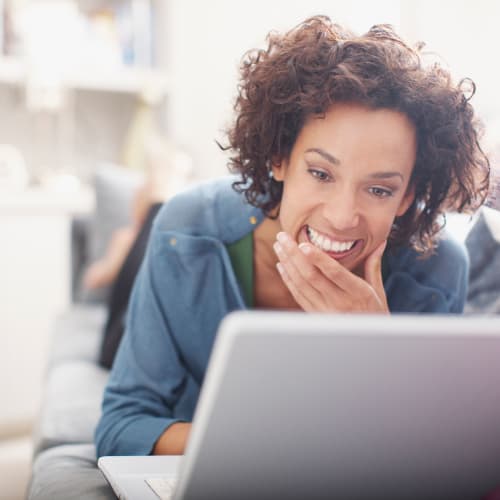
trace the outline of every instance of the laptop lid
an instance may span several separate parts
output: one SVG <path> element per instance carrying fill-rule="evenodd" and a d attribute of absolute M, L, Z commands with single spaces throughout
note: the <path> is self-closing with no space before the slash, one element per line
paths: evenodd
<path fill-rule="evenodd" d="M 195 415 L 193 429 L 175 493 L 175 500 L 207 499 L 332 498 L 479 498 L 500 484 L 500 322 L 496 317 L 335 315 L 253 311 L 232 313 L 221 324 Z"/>

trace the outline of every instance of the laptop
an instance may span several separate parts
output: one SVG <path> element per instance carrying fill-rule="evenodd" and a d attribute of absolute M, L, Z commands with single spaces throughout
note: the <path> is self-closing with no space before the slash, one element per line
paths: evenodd
<path fill-rule="evenodd" d="M 247 311 L 232 313 L 221 323 L 195 413 L 192 431 L 184 457 L 101 457 L 98 464 L 119 498 L 130 500 L 159 499 L 154 487 L 172 475 L 177 478 L 170 497 L 175 500 L 324 499 L 423 499 L 478 499 L 500 486 L 500 318 L 492 316 L 380 315 L 345 315 Z"/>

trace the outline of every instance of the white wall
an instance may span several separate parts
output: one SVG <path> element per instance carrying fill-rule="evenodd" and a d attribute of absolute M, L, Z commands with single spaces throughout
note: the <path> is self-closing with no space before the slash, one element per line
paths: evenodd
<path fill-rule="evenodd" d="M 477 92 L 472 102 L 484 120 L 491 122 L 496 121 L 500 111 L 500 99 L 498 95 L 500 87 L 500 68 L 497 55 L 499 44 L 498 38 L 500 15 L 500 2 L 496 0 L 442 0 L 438 2 L 434 0 L 403 0 L 403 28 L 411 38 L 425 41 L 429 48 L 437 52 L 457 80 L 467 77 L 472 78 L 477 86 Z"/>
<path fill-rule="evenodd" d="M 325 14 L 359 32 L 365 31 L 374 23 L 390 23 L 395 25 L 404 36 L 414 41 L 423 40 L 429 49 L 438 53 L 457 79 L 468 76 L 476 82 L 478 91 L 472 102 L 492 131 L 490 135 L 500 135 L 500 99 L 497 95 L 500 87 L 500 69 L 497 69 L 496 54 L 500 5 L 499 0 L 440 0 L 380 0 L 376 1 L 348 0 L 252 0 L 166 0 L 165 21 L 166 30 L 162 44 L 165 51 L 165 58 L 172 76 L 172 85 L 167 116 L 168 129 L 173 138 L 192 153 L 200 178 L 226 173 L 226 157 L 218 148 L 214 140 L 224 140 L 223 130 L 232 116 L 231 107 L 236 94 L 238 64 L 245 51 L 251 48 L 264 46 L 265 35 L 272 29 L 286 30 L 312 14 Z"/>
<path fill-rule="evenodd" d="M 294 26 L 307 17 L 316 14 L 326 14 L 336 21 L 347 25 L 357 31 L 365 31 L 373 24 L 383 22 L 399 25 L 401 3 L 397 0 L 360 1 L 310 0 L 248 0 L 169 0 L 168 7 L 165 11 L 167 31 L 163 42 L 167 48 L 168 67 L 172 78 L 172 86 L 168 108 L 168 128 L 172 138 L 185 147 L 192 155 L 201 178 L 225 173 L 227 157 L 221 152 L 215 142 L 224 140 L 223 130 L 231 118 L 232 104 L 236 95 L 236 91 L 239 61 L 245 52 L 252 48 L 264 46 L 265 37 L 270 30 L 286 30 Z"/>

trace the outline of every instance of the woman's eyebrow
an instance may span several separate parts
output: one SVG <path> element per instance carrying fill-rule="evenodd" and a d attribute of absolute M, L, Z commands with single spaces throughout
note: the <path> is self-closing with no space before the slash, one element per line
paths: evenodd
<path fill-rule="evenodd" d="M 376 172 L 372 174 L 370 174 L 369 178 L 380 179 L 387 179 L 391 178 L 398 177 L 404 182 L 404 178 L 402 174 L 399 172 L 385 171 L 381 171 L 383 172 Z"/>
<path fill-rule="evenodd" d="M 319 154 L 321 156 L 326 160 L 334 165 L 340 165 L 340 160 L 335 157 L 329 153 L 319 148 L 310 148 L 305 151 L 307 153 L 311 152 Z"/>
<path fill-rule="evenodd" d="M 309 148 L 304 152 L 308 153 L 312 152 L 318 154 L 330 163 L 337 166 L 341 164 L 340 160 L 334 156 L 320 148 Z M 380 179 L 388 179 L 398 177 L 404 182 L 404 176 L 400 172 L 394 171 L 381 171 L 370 174 L 369 178 Z"/>

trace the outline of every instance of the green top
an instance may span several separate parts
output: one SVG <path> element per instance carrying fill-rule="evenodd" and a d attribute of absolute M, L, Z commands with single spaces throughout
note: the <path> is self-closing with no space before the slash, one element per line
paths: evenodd
<path fill-rule="evenodd" d="M 232 265 L 234 271 L 238 282 L 242 290 L 245 302 L 248 308 L 253 308 L 254 302 L 254 298 L 253 267 L 253 232 L 250 233 L 233 243 L 226 245 Z"/>

